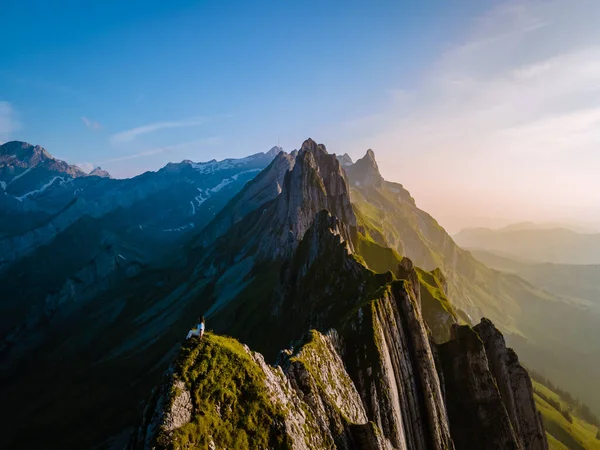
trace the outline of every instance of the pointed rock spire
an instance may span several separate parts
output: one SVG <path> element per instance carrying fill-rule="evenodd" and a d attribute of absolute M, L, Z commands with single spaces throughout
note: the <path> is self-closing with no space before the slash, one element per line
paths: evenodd
<path fill-rule="evenodd" d="M 352 159 L 347 153 L 344 154 L 339 156 L 337 156 L 337 158 L 342 166 L 342 167 L 346 168 L 352 166 L 354 163 Z"/>
<path fill-rule="evenodd" d="M 270 158 L 275 158 L 277 155 L 283 151 L 283 148 L 280 146 L 273 146 L 266 154 L 266 155 L 272 157 Z"/>
<path fill-rule="evenodd" d="M 356 186 L 364 185 L 377 186 L 381 186 L 384 180 L 380 173 L 373 150 L 368 149 L 364 157 L 356 161 L 356 163 L 346 169 L 349 178 L 352 184 Z"/>
<path fill-rule="evenodd" d="M 104 170 L 100 167 L 95 167 L 89 174 L 89 176 L 96 176 L 104 178 L 112 178 L 110 174 L 106 171 Z"/>
<path fill-rule="evenodd" d="M 326 209 L 346 226 L 347 231 L 357 226 L 356 217 L 350 201 L 350 192 L 348 183 L 345 173 L 335 155 L 328 154 L 324 145 L 318 144 L 313 139 L 306 139 L 297 155 L 293 169 L 286 175 L 278 201 L 275 207 L 273 227 L 282 231 L 272 242 L 268 242 L 265 248 L 270 253 L 274 252 L 276 256 L 289 255 L 295 248 L 315 219 L 317 213 Z M 350 242 L 351 238 L 350 232 L 346 232 L 342 235 L 344 240 Z"/>

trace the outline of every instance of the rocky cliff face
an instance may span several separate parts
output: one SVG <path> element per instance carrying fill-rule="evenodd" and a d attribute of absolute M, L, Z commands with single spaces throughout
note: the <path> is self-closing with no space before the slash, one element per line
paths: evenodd
<path fill-rule="evenodd" d="M 352 248 L 352 240 L 349 229 L 356 228 L 356 218 L 350 200 L 350 193 L 345 173 L 335 155 L 329 155 L 322 144 L 317 144 L 311 139 L 307 139 L 303 144 L 297 156 L 294 167 L 285 178 L 283 187 L 274 212 L 273 237 L 267 249 L 273 252 L 275 256 L 289 256 L 311 225 L 317 213 L 323 210 L 329 211 L 343 222 L 349 228 L 344 238 Z"/>
<path fill-rule="evenodd" d="M 494 377 L 512 425 L 521 446 L 525 449 L 546 449 L 548 445 L 540 414 L 537 410 L 534 402 L 532 382 L 526 370 L 519 364 L 519 360 L 513 349 L 507 347 L 503 336 L 490 320 L 484 318 L 473 328 L 483 342 L 488 360 L 490 370 Z"/>
<path fill-rule="evenodd" d="M 449 417 L 453 437 L 457 448 L 526 449 L 547 449 L 548 445 L 540 415 L 535 406 L 531 381 L 525 370 L 519 364 L 518 359 L 512 349 L 506 349 L 503 336 L 488 319 L 482 319 L 481 323 L 473 328 L 466 326 L 455 326 L 453 340 L 440 346 L 439 352 L 446 388 Z"/>
<path fill-rule="evenodd" d="M 296 160 L 296 156 L 280 151 L 268 167 L 247 184 L 242 191 L 229 202 L 226 208 L 221 211 L 202 233 L 199 245 L 208 246 L 251 212 L 264 205 L 276 199 L 282 191 L 284 179 L 287 173 L 293 169 Z"/>

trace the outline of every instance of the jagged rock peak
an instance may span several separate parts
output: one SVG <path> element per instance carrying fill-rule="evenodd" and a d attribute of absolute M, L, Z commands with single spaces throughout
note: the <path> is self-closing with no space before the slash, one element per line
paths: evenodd
<path fill-rule="evenodd" d="M 280 146 L 274 146 L 265 154 L 273 158 L 283 151 L 283 148 Z"/>
<path fill-rule="evenodd" d="M 303 144 L 297 155 L 293 169 L 286 174 L 282 189 L 282 193 L 278 200 L 275 213 L 274 228 L 282 231 L 268 246 L 270 251 L 275 250 L 275 256 L 290 255 L 302 238 L 313 222 L 317 213 L 323 210 L 327 210 L 345 224 L 348 229 L 356 228 L 357 222 L 356 217 L 350 201 L 350 192 L 346 175 L 335 155 L 329 155 L 322 144 L 317 145 L 312 139 L 308 139 Z M 347 241 L 351 240 L 350 234 L 346 234 L 343 238 Z"/>
<path fill-rule="evenodd" d="M 346 168 L 349 177 L 356 186 L 364 185 L 381 186 L 384 182 L 384 180 L 380 173 L 373 150 L 368 149 L 364 157 L 356 161 L 356 163 Z"/>
<path fill-rule="evenodd" d="M 110 174 L 106 171 L 104 170 L 100 167 L 95 167 L 89 174 L 89 176 L 96 176 L 104 178 L 112 178 Z"/>
<path fill-rule="evenodd" d="M 324 144 L 318 144 L 311 138 L 306 139 L 301 146 L 300 153 L 308 151 L 317 152 L 322 152 L 326 154 L 328 154 L 327 150 Z"/>
<path fill-rule="evenodd" d="M 338 155 L 337 158 L 342 166 L 342 167 L 346 168 L 352 166 L 354 163 L 352 159 L 348 153 L 344 153 L 343 155 Z"/>
<path fill-rule="evenodd" d="M 36 163 L 40 160 L 49 159 L 54 159 L 50 153 L 41 146 L 34 146 L 26 142 L 18 141 L 10 141 L 0 146 L 0 157 L 9 157 L 14 156 L 19 160 L 25 162 L 31 162 Z"/>

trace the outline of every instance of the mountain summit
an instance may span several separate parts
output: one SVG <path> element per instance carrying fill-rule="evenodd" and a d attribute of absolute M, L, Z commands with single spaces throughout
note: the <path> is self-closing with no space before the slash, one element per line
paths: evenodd
<path fill-rule="evenodd" d="M 353 165 L 346 167 L 346 169 L 349 178 L 351 178 L 356 186 L 362 185 L 379 187 L 383 185 L 384 180 L 380 173 L 373 150 L 368 149 L 364 157 L 356 161 Z"/>
<path fill-rule="evenodd" d="M 104 178 L 112 178 L 110 174 L 106 171 L 101 169 L 101 167 L 95 167 L 89 174 L 89 176 L 96 176 Z"/>

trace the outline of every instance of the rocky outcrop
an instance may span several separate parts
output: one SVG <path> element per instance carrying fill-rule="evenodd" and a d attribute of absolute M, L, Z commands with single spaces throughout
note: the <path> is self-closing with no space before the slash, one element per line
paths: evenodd
<path fill-rule="evenodd" d="M 352 247 L 351 229 L 356 228 L 357 222 L 350 200 L 350 192 L 346 176 L 336 157 L 327 153 L 325 146 L 321 144 L 317 145 L 312 139 L 308 139 L 303 144 L 296 158 L 294 167 L 285 177 L 281 194 L 277 200 L 273 216 L 272 232 L 264 249 L 268 253 L 276 257 L 290 256 L 304 236 L 319 211 L 327 210 L 345 224 L 349 230 L 345 232 L 344 239 Z"/>
<path fill-rule="evenodd" d="M 348 338 L 347 360 L 368 414 L 395 448 L 402 449 L 442 449 L 453 448 L 442 392 L 428 335 L 416 299 L 408 282 L 402 280 L 391 283 L 379 297 L 367 306 L 360 308 L 351 325 L 352 332 Z"/>
<path fill-rule="evenodd" d="M 152 395 L 143 412 L 141 421 L 130 442 L 130 447 L 147 449 L 154 448 L 158 436 L 170 433 L 191 421 L 193 409 L 191 395 L 184 382 L 174 376 L 175 369 L 172 365 L 165 373 L 161 385 Z"/>
<path fill-rule="evenodd" d="M 106 171 L 102 169 L 100 168 L 102 167 L 95 167 L 89 174 L 89 176 L 97 176 L 103 178 L 112 178 L 112 176 Z"/>
<path fill-rule="evenodd" d="M 352 165 L 344 167 L 349 177 L 355 186 L 369 186 L 382 187 L 384 180 L 380 173 L 373 150 L 369 149 L 364 157 L 358 160 Z"/>
<path fill-rule="evenodd" d="M 519 365 L 517 356 L 511 349 L 507 349 L 502 335 L 488 319 L 482 319 L 481 323 L 473 328 L 466 326 L 455 326 L 453 332 L 454 339 L 438 348 L 444 376 L 449 418 L 453 438 L 457 448 L 506 449 L 547 449 L 548 445 L 540 416 L 533 399 L 533 387 L 527 372 Z"/>
<path fill-rule="evenodd" d="M 450 427 L 455 445 L 457 449 L 516 449 L 521 448 L 497 388 L 495 380 L 490 371 L 484 347 L 477 333 L 467 326 L 461 326 L 454 329 L 454 339 L 439 347 L 439 354 L 445 381 L 445 388 Z"/>
<path fill-rule="evenodd" d="M 332 329 L 326 337 L 315 331 L 310 332 L 307 342 L 294 354 L 282 362 L 284 371 L 292 386 L 314 414 L 320 429 L 327 431 L 329 440 L 339 448 L 352 448 L 354 439 L 350 424 L 366 424 L 368 420 L 358 391 L 346 371 L 342 360 L 335 348 L 333 343 L 338 337 L 336 331 Z"/>
<path fill-rule="evenodd" d="M 507 347 L 503 336 L 490 320 L 483 318 L 479 324 L 473 328 L 483 342 L 488 360 L 489 368 L 495 379 L 503 402 L 520 445 L 525 449 L 538 450 L 548 449 L 548 445 L 541 419 L 541 415 L 538 411 L 534 402 L 532 382 L 527 372 L 519 363 L 518 357 L 512 349 Z"/>
<path fill-rule="evenodd" d="M 195 358 L 182 364 L 173 363 L 164 375 L 162 384 L 152 395 L 147 403 L 141 420 L 129 443 L 130 449 L 180 448 L 178 430 L 205 415 L 215 413 L 209 408 L 216 408 L 218 419 L 226 422 L 232 413 L 226 399 L 213 405 L 214 399 L 198 402 L 193 400 L 194 390 L 203 388 L 214 376 L 223 386 L 230 385 L 229 377 L 235 377 L 235 373 L 217 373 L 219 367 L 209 365 L 208 373 L 201 366 L 205 357 L 217 358 L 222 354 L 228 354 L 235 348 L 239 370 L 252 375 L 254 379 L 250 385 L 236 383 L 240 401 L 250 395 L 250 389 L 264 392 L 261 402 L 272 411 L 271 424 L 252 424 L 270 427 L 269 448 L 279 447 L 274 443 L 286 442 L 282 448 L 297 450 L 329 449 L 362 450 L 389 450 L 393 449 L 374 423 L 367 420 L 361 398 L 347 372 L 336 347 L 339 338 L 334 329 L 325 335 L 312 330 L 295 352 L 289 352 L 281 358 L 281 366 L 271 366 L 265 363 L 263 356 L 232 340 L 207 334 L 202 341 L 192 340 L 181 352 L 190 352 Z M 196 445 L 202 440 L 217 448 L 224 448 L 226 438 L 217 430 L 205 429 L 205 436 L 197 436 Z M 203 371 L 203 379 L 190 384 L 194 371 Z M 237 427 L 239 423 L 230 423 L 227 427 Z M 205 353 L 206 347 L 210 347 L 210 353 Z"/>

